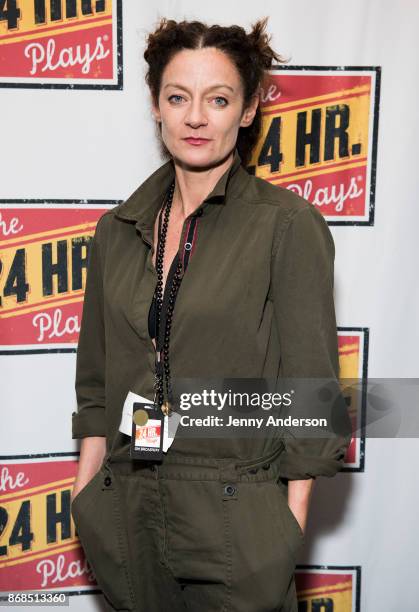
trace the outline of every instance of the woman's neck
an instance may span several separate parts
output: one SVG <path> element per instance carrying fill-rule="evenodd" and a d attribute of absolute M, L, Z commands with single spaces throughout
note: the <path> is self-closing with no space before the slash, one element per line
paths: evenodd
<path fill-rule="evenodd" d="M 222 163 L 206 170 L 192 170 L 182 165 L 175 162 L 176 184 L 173 198 L 172 209 L 177 217 L 185 218 L 194 212 L 200 205 L 205 198 L 211 193 L 221 176 L 226 172 L 233 162 L 234 155 L 232 152 Z"/>

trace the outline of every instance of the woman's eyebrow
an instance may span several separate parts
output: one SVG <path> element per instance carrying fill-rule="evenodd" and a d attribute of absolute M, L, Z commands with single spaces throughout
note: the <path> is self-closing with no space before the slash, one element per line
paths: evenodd
<path fill-rule="evenodd" d="M 210 86 L 205 89 L 204 91 L 210 91 L 214 89 L 226 88 L 230 90 L 234 93 L 234 89 L 230 86 L 226 84 L 222 83 L 218 83 Z M 189 91 L 186 87 L 178 83 L 168 83 L 164 86 L 164 90 L 165 89 L 169 87 L 173 87 L 185 90 L 185 91 Z"/>

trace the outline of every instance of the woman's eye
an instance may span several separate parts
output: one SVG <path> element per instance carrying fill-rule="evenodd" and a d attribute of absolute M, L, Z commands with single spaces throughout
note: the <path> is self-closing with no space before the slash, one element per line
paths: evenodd
<path fill-rule="evenodd" d="M 215 106 L 223 107 L 228 105 L 228 101 L 223 97 L 222 96 L 218 96 L 211 99 L 215 102 Z M 177 94 L 173 94 L 168 98 L 169 102 L 171 102 L 176 105 L 180 104 L 184 99 L 181 95 Z"/>
<path fill-rule="evenodd" d="M 172 101 L 172 99 L 175 103 L 176 104 L 180 102 L 183 99 L 182 96 L 174 94 L 169 97 L 169 101 Z"/>
<path fill-rule="evenodd" d="M 214 98 L 215 101 L 217 106 L 227 106 L 228 102 L 225 98 L 221 96 L 218 96 Z"/>

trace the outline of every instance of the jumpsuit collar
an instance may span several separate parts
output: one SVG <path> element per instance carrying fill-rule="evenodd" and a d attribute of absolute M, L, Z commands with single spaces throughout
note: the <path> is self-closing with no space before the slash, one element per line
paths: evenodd
<path fill-rule="evenodd" d="M 125 220 L 136 221 L 136 227 L 152 228 L 157 214 L 166 193 L 175 176 L 174 160 L 170 159 L 145 180 L 127 200 L 112 209 L 116 217 Z M 234 195 L 243 184 L 243 175 L 249 176 L 247 172 L 241 165 L 241 158 L 236 147 L 232 164 L 220 178 L 209 195 L 205 198 L 204 202 L 225 203 L 227 194 Z"/>

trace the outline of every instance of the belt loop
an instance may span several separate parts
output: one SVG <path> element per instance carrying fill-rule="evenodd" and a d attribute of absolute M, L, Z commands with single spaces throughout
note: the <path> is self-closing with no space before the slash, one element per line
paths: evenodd
<path fill-rule="evenodd" d="M 105 455 L 104 458 L 102 462 L 102 467 L 104 468 L 108 466 L 110 462 L 111 452 L 112 451 L 108 451 Z"/>
<path fill-rule="evenodd" d="M 105 454 L 102 464 L 102 467 L 106 467 L 113 463 L 112 458 L 113 458 L 113 454 L 116 448 L 117 448 L 117 444 L 120 440 L 121 441 L 123 434 L 118 429 L 113 436 L 112 440 L 109 446 L 109 448 Z"/>
<path fill-rule="evenodd" d="M 114 490 L 115 485 L 113 472 L 110 468 L 106 461 L 102 466 L 101 474 L 102 482 L 102 490 Z"/>
<path fill-rule="evenodd" d="M 228 462 L 220 462 L 219 469 L 220 480 L 224 483 L 237 482 L 238 478 L 238 475 L 235 463 L 229 459 Z"/>

